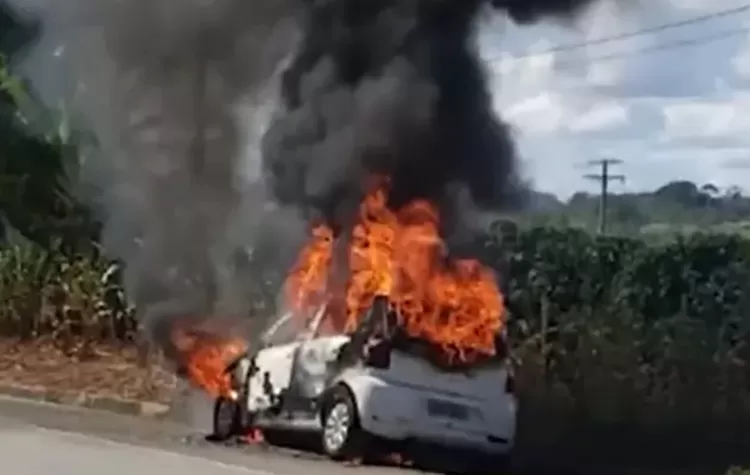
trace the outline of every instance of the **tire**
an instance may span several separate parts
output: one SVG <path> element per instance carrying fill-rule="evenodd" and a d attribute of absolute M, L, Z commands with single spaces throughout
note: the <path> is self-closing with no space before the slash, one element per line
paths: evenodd
<path fill-rule="evenodd" d="M 365 435 L 361 428 L 356 405 L 349 391 L 344 386 L 338 386 L 328 395 L 322 411 L 322 422 L 321 443 L 323 451 L 332 459 L 337 460 L 356 458 L 362 456 Z"/>
<path fill-rule="evenodd" d="M 251 375 L 249 369 L 244 377 L 244 381 L 242 385 L 242 388 L 238 395 L 237 402 L 238 409 L 237 410 L 237 426 L 236 430 L 243 433 L 254 426 L 255 418 L 255 414 L 250 412 L 248 405 L 248 396 L 250 393 L 250 387 Z"/>
<path fill-rule="evenodd" d="M 210 437 L 214 441 L 225 441 L 236 435 L 238 435 L 242 427 L 242 412 L 239 404 L 235 400 L 220 396 L 215 401 L 213 415 L 213 432 Z"/>

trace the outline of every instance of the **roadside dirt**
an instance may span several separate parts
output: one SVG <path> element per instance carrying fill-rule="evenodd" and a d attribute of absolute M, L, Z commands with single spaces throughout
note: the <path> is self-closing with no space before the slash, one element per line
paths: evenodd
<path fill-rule="evenodd" d="M 16 339 L 0 338 L 0 383 L 49 388 L 74 392 L 78 391 L 96 395 L 113 396 L 135 400 L 169 403 L 175 393 L 176 377 L 160 362 L 158 357 L 141 358 L 135 346 L 121 346 L 99 343 L 68 342 L 65 346 L 48 339 L 21 342 Z"/>

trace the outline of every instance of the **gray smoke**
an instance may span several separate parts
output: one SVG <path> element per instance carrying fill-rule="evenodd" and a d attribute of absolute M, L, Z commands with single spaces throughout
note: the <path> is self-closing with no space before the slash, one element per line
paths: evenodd
<path fill-rule="evenodd" d="M 93 132 L 98 142 L 86 156 L 81 176 L 89 200 L 104 223 L 103 243 L 109 254 L 124 260 L 127 292 L 144 315 L 152 336 L 157 336 L 171 317 L 189 314 L 238 313 L 247 308 L 249 277 L 240 275 L 236 263 L 246 247 L 263 237 L 302 236 L 295 229 L 299 222 L 294 212 L 269 209 L 268 197 L 258 175 L 257 143 L 269 99 L 275 97 L 274 78 L 296 39 L 294 0 L 12 0 L 18 11 L 42 19 L 43 36 L 20 65 L 39 94 L 54 106 L 64 97 L 73 109 L 76 126 Z"/>

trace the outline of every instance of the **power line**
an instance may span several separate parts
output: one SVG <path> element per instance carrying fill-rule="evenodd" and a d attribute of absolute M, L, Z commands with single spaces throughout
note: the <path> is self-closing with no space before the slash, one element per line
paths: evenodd
<path fill-rule="evenodd" d="M 701 23 L 719 18 L 726 17 L 745 12 L 750 10 L 750 4 L 745 4 L 741 6 L 729 9 L 721 10 L 675 22 L 664 23 L 656 26 L 633 31 L 620 34 L 601 37 L 581 42 L 558 45 L 539 52 L 534 52 L 515 57 L 512 59 L 517 60 L 547 55 L 558 52 L 580 49 L 586 47 L 610 43 L 622 40 L 679 28 Z M 495 58 L 489 58 L 488 61 L 496 61 L 504 59 L 496 56 Z"/>
<path fill-rule="evenodd" d="M 676 49 L 693 46 L 698 46 L 711 43 L 725 39 L 746 34 L 750 31 L 750 27 L 737 28 L 721 31 L 712 35 L 707 35 L 696 38 L 690 38 L 666 42 L 646 47 L 634 49 L 629 51 L 601 55 L 589 56 L 584 63 L 599 62 L 634 57 L 645 55 L 652 53 Z M 567 60 L 563 59 L 557 64 L 575 63 L 575 60 Z"/>
<path fill-rule="evenodd" d="M 556 65 L 586 64 L 637 57 L 653 53 L 694 46 L 698 46 L 750 33 L 750 27 L 744 27 L 732 29 L 724 30 L 712 35 L 705 35 L 701 37 L 683 39 L 667 42 L 627 51 L 601 55 L 590 56 L 584 60 L 578 59 L 567 59 L 556 60 Z M 524 59 L 524 57 L 511 58 L 511 63 L 518 59 Z"/>

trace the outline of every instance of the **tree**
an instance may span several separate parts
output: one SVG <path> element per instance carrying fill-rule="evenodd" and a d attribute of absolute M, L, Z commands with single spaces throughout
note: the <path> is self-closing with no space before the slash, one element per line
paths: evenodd
<path fill-rule="evenodd" d="M 713 198 L 714 198 L 719 194 L 720 190 L 714 184 L 709 183 L 705 184 L 701 187 L 701 192 L 702 192 L 708 195 Z"/>
<path fill-rule="evenodd" d="M 743 197 L 743 193 L 742 188 L 736 185 L 732 185 L 725 190 L 725 199 L 729 201 L 738 201 Z"/>
<path fill-rule="evenodd" d="M 690 181 L 681 180 L 670 182 L 656 190 L 654 194 L 659 201 L 666 202 L 670 202 L 681 205 L 682 207 L 689 208 L 702 204 L 703 200 L 703 195 L 696 184 Z"/>

